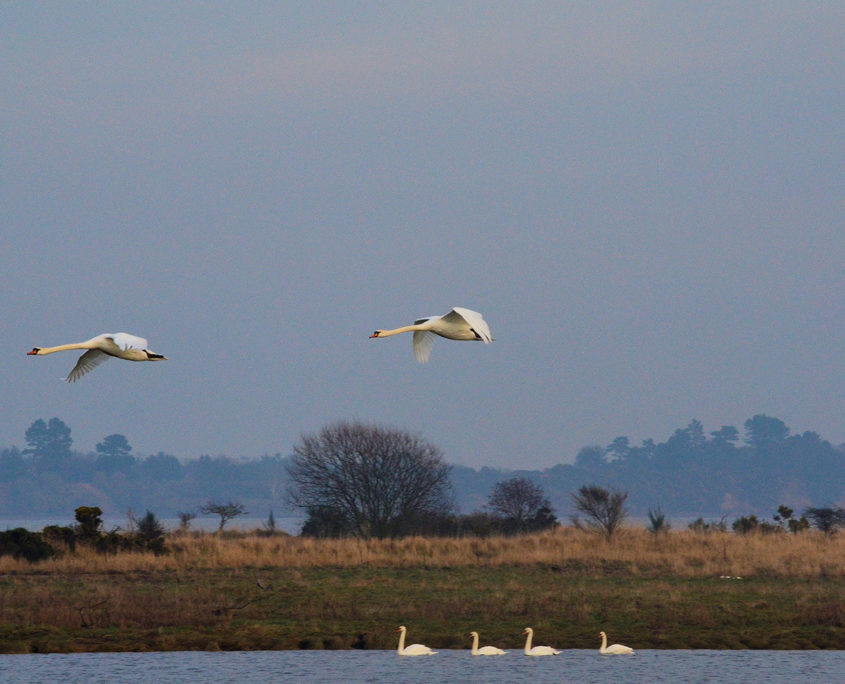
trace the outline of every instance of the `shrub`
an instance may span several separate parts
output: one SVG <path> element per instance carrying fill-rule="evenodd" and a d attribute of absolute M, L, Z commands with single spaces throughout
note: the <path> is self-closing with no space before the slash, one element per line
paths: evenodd
<path fill-rule="evenodd" d="M 12 555 L 15 559 L 23 558 L 31 562 L 35 562 L 49 558 L 56 555 L 56 551 L 44 538 L 41 533 L 31 532 L 23 527 L 0 533 L 0 555 Z"/>
<path fill-rule="evenodd" d="M 732 525 L 732 529 L 736 532 L 742 534 L 747 534 L 759 529 L 759 522 L 756 515 L 752 515 L 745 517 L 741 517 L 735 520 Z"/>

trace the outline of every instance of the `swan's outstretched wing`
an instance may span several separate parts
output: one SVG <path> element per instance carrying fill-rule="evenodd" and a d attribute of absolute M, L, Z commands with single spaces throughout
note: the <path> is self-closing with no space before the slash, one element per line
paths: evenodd
<path fill-rule="evenodd" d="M 110 357 L 109 355 L 98 349 L 90 349 L 80 356 L 75 366 L 68 375 L 66 379 L 67 382 L 74 382 L 90 371 L 97 367 Z"/>
<path fill-rule="evenodd" d="M 488 326 L 480 313 L 461 307 L 454 307 L 449 313 L 443 316 L 443 321 L 454 322 L 458 322 L 461 318 L 473 330 L 478 338 L 487 344 L 493 340 Z"/>
<path fill-rule="evenodd" d="M 146 339 L 133 335 L 121 332 L 112 335 L 108 335 L 118 347 L 122 350 L 132 349 L 143 350 L 148 348 L 148 342 Z"/>
<path fill-rule="evenodd" d="M 428 361 L 435 337 L 435 334 L 429 331 L 414 331 L 413 336 L 413 349 L 416 360 L 422 364 Z"/>

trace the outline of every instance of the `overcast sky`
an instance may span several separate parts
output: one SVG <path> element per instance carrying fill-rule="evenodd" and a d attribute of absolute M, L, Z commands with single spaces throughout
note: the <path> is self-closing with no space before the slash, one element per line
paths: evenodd
<path fill-rule="evenodd" d="M 0 7 L 0 280 L 2 284 L 0 446 L 25 446 L 24 431 L 36 419 L 58 416 L 71 427 L 75 450 L 90 451 L 109 433 L 124 433 L 137 453 L 250 457 L 289 452 L 300 435 L 339 419 L 356 419 L 410 430 L 441 446 L 447 461 L 476 467 L 541 468 L 572 461 L 581 446 L 609 444 L 617 435 L 661 441 L 696 417 L 708 432 L 763 412 L 836 443 L 845 442 L 845 76 L 845 7 L 840 3 L 753 2 L 85 3 L 5 2 Z M 457 305 L 482 312 L 496 341 L 490 345 L 437 339 L 428 365 L 414 362 L 410 334 L 371 341 L 373 329 L 397 327 Z M 113 359 L 72 385 L 63 381 L 79 352 L 27 358 L 26 351 L 120 331 L 141 335 L 169 362 L 138 364 Z"/>

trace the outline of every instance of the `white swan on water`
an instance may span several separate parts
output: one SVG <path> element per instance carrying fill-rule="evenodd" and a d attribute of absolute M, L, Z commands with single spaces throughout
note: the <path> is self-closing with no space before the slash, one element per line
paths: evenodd
<path fill-rule="evenodd" d="M 468 635 L 473 639 L 471 654 L 474 656 L 488 656 L 503 655 L 507 653 L 503 650 L 493 646 L 486 646 L 479 648 L 479 636 L 478 632 L 474 631 Z"/>
<path fill-rule="evenodd" d="M 436 654 L 436 651 L 422 644 L 412 644 L 405 648 L 406 626 L 400 626 L 397 630 L 400 634 L 399 642 L 397 651 L 399 656 L 419 656 Z"/>
<path fill-rule="evenodd" d="M 168 360 L 164 356 L 150 351 L 147 347 L 147 340 L 127 333 L 117 333 L 113 334 L 101 334 L 84 342 L 67 344 L 51 347 L 34 347 L 27 355 L 44 355 L 67 350 L 87 350 L 79 358 L 76 364 L 66 378 L 67 382 L 74 382 L 85 374 L 99 365 L 110 357 L 133 361 L 153 361 Z"/>
<path fill-rule="evenodd" d="M 428 361 L 435 334 L 448 339 L 457 340 L 482 341 L 486 343 L 493 341 L 489 328 L 480 313 L 462 307 L 455 307 L 445 315 L 418 319 L 411 325 L 388 330 L 376 329 L 370 338 L 379 338 L 413 331 L 413 349 L 416 360 L 421 363 Z"/>
<path fill-rule="evenodd" d="M 526 643 L 525 642 L 524 652 L 526 656 L 537 656 L 558 655 L 560 651 L 548 646 L 536 646 L 532 647 L 533 634 L 533 630 L 531 627 L 527 627 L 522 634 L 527 634 Z"/>
<path fill-rule="evenodd" d="M 602 639 L 602 643 L 599 651 L 601 655 L 612 655 L 633 654 L 634 650 L 627 646 L 619 644 L 613 644 L 607 647 L 607 637 L 604 631 L 600 631 L 599 635 Z"/>

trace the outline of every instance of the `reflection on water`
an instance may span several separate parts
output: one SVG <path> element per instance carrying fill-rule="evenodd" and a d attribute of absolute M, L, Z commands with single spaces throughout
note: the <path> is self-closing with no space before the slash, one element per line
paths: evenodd
<path fill-rule="evenodd" d="M 430 657 L 402 658 L 393 651 L 320 651 L 119 653 L 27 655 L 0 655 L 0 681 L 10 684 L 54 682 L 106 683 L 167 682 L 454 682 L 502 683 L 525 682 L 614 682 L 622 683 L 669 682 L 721 682 L 821 683 L 845 681 L 845 651 L 712 651 L 644 650 L 633 656 L 602 657 L 595 651 L 569 650 L 556 657 L 527 658 L 519 650 L 494 658 L 472 657 L 467 650 L 447 650 Z"/>

